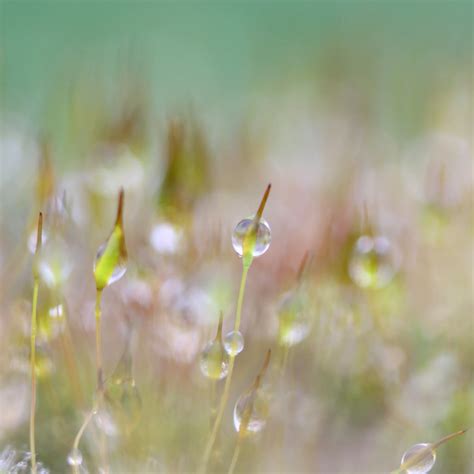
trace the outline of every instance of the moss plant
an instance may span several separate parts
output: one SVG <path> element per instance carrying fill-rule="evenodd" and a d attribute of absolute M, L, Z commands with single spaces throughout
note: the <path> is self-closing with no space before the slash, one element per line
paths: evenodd
<path fill-rule="evenodd" d="M 212 391 L 214 387 L 216 381 L 221 380 L 227 376 L 228 368 L 229 358 L 225 350 L 222 340 L 222 335 L 223 315 L 221 312 L 215 338 L 207 344 L 201 354 L 200 366 L 202 374 L 213 381 Z"/>
<path fill-rule="evenodd" d="M 401 474 L 404 472 L 428 472 L 434 466 L 436 459 L 436 449 L 443 444 L 452 439 L 465 433 L 468 430 L 462 430 L 446 436 L 434 443 L 421 443 L 414 446 L 404 453 L 400 467 L 390 474 Z"/>
<path fill-rule="evenodd" d="M 234 249 L 241 255 L 243 267 L 237 303 L 236 316 L 234 326 L 234 332 L 238 332 L 240 327 L 242 308 L 248 272 L 254 258 L 262 254 L 268 249 L 269 243 L 269 235 L 264 245 L 260 245 L 259 239 L 261 238 L 262 226 L 264 231 L 268 229 L 268 235 L 269 231 L 268 225 L 262 223 L 262 216 L 271 188 L 271 184 L 269 184 L 259 205 L 257 212 L 253 218 L 249 219 L 245 219 L 237 224 L 233 237 Z M 229 395 L 235 359 L 235 355 L 230 355 L 228 374 L 212 430 L 203 454 L 199 471 L 202 473 L 206 471 L 207 466 L 222 420 Z M 257 246 L 260 247 L 256 253 Z"/>
<path fill-rule="evenodd" d="M 254 415 L 254 410 L 258 392 L 260 388 L 261 382 L 265 374 L 269 364 L 271 355 L 271 351 L 270 348 L 267 352 L 263 365 L 253 384 L 244 396 L 249 401 L 243 407 L 240 419 L 240 424 L 237 429 L 238 435 L 232 459 L 229 467 L 228 474 L 233 474 L 240 452 L 242 441 L 250 432 L 249 427 L 250 424 Z M 240 398 L 236 405 L 236 411 L 239 406 Z"/>
<path fill-rule="evenodd" d="M 32 303 L 31 326 L 30 351 L 31 385 L 30 425 L 29 433 L 31 458 L 31 470 L 33 474 L 37 473 L 36 460 L 35 435 L 35 421 L 36 399 L 36 344 L 37 322 L 37 307 L 39 283 L 38 260 L 41 249 L 42 241 L 42 235 L 43 217 L 40 211 L 38 219 L 36 245 L 33 263 L 33 267 L 32 271 L 33 275 L 33 290 Z"/>
<path fill-rule="evenodd" d="M 118 422 L 118 426 L 123 430 L 125 435 L 129 437 L 137 427 L 140 421 L 142 408 L 142 401 L 133 375 L 132 352 L 131 342 L 134 330 L 129 328 L 126 345 L 122 355 L 117 365 L 112 374 L 105 382 L 104 395 L 106 406 L 106 411 L 112 414 L 112 418 Z"/>
<path fill-rule="evenodd" d="M 213 340 L 207 343 L 201 354 L 200 364 L 200 368 L 203 375 L 210 379 L 210 429 L 212 430 L 214 420 L 216 412 L 216 386 L 218 381 L 221 380 L 227 376 L 228 370 L 229 358 L 225 350 L 222 339 L 223 313 L 221 310 L 216 334 Z"/>
<path fill-rule="evenodd" d="M 293 290 L 284 294 L 278 311 L 279 321 L 278 342 L 282 349 L 280 368 L 280 376 L 284 376 L 288 362 L 290 347 L 300 342 L 307 336 L 310 326 L 307 313 L 310 309 L 306 307 L 306 299 L 301 297 L 304 276 L 307 271 L 309 264 L 309 250 L 304 255 L 299 266 L 296 278 L 296 283 Z"/>
<path fill-rule="evenodd" d="M 104 244 L 99 247 L 94 266 L 94 276 L 96 284 L 96 303 L 95 307 L 96 329 L 96 365 L 97 393 L 92 410 L 87 414 L 83 423 L 74 441 L 73 448 L 69 456 L 69 462 L 73 467 L 74 472 L 78 472 L 78 459 L 82 459 L 78 450 L 79 443 L 85 430 L 95 413 L 100 409 L 103 404 L 104 394 L 104 385 L 102 351 L 101 312 L 101 298 L 103 289 L 121 278 L 126 271 L 127 253 L 123 228 L 123 216 L 124 192 L 121 188 L 119 195 L 117 214 L 113 230 Z M 105 434 L 101 433 L 100 449 L 101 457 L 101 461 L 106 472 L 108 471 L 107 452 Z"/>

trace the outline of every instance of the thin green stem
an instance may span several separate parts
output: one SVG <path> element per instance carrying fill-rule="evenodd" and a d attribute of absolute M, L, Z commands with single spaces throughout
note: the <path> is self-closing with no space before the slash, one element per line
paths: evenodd
<path fill-rule="evenodd" d="M 55 291 L 56 307 L 56 316 L 58 319 L 62 317 L 64 321 L 64 331 L 61 331 L 60 336 L 60 340 L 63 351 L 64 351 L 65 359 L 68 369 L 68 373 L 70 380 L 71 388 L 73 395 L 78 403 L 80 403 L 82 399 L 82 394 L 74 351 L 72 344 L 72 339 L 70 335 L 69 326 L 66 310 L 66 305 L 64 299 L 61 295 L 60 291 L 57 287 Z M 60 313 L 60 306 L 62 309 L 62 316 Z"/>
<path fill-rule="evenodd" d="M 234 331 L 238 331 L 240 327 L 242 308 L 245 290 L 247 277 L 249 269 L 249 266 L 243 266 L 242 274 L 239 292 L 236 313 L 236 317 L 234 325 Z"/>
<path fill-rule="evenodd" d="M 228 474 L 233 474 L 240 452 L 242 436 L 238 436 L 232 459 L 229 467 Z"/>
<path fill-rule="evenodd" d="M 36 399 L 36 344 L 37 322 L 37 306 L 39 282 L 38 278 L 34 278 L 34 283 L 32 303 L 31 326 L 30 351 L 31 382 L 31 394 L 30 417 L 30 428 L 29 432 L 30 440 L 31 464 L 31 472 L 34 474 L 37 472 L 36 463 L 35 432 L 35 421 Z"/>
<path fill-rule="evenodd" d="M 229 396 L 232 377 L 235 359 L 235 356 L 231 355 L 229 359 L 229 364 L 228 373 L 223 392 L 211 434 L 207 443 L 201 463 L 199 473 L 203 474 L 206 470 L 213 447 L 215 443 Z M 241 315 L 246 283 L 249 267 L 245 265 L 243 267 L 237 305 L 235 322 L 234 327 L 234 331 L 238 331 L 240 327 Z"/>
<path fill-rule="evenodd" d="M 281 366 L 281 371 L 280 375 L 282 378 L 286 370 L 288 364 L 289 352 L 289 346 L 285 344 L 283 350 L 283 354 Z"/>
<path fill-rule="evenodd" d="M 103 381 L 102 347 L 101 336 L 101 301 L 102 291 L 97 289 L 96 296 L 95 316 L 96 320 L 96 361 L 97 383 L 97 390 L 100 391 L 102 387 Z"/>
<path fill-rule="evenodd" d="M 96 318 L 96 359 L 97 381 L 97 396 L 98 404 L 97 409 L 99 409 L 103 399 L 104 384 L 103 375 L 102 345 L 101 318 L 102 313 L 101 310 L 101 304 L 102 290 L 97 289 L 96 296 L 95 316 Z M 107 442 L 104 431 L 101 431 L 100 436 L 100 455 L 103 469 L 107 474 L 109 471 L 107 449 Z"/>
<path fill-rule="evenodd" d="M 215 415 L 216 409 L 216 381 L 212 379 L 210 386 L 210 403 L 211 411 L 210 409 L 211 414 L 210 419 L 210 429 L 212 430 L 213 423 Z"/>
<path fill-rule="evenodd" d="M 74 441 L 72 453 L 75 453 L 78 449 L 79 443 L 82 437 L 85 430 L 92 419 L 97 410 L 97 401 L 95 401 L 93 407 L 90 411 L 85 418 L 83 423 L 80 428 L 80 429 L 77 434 Z M 73 473 L 75 474 L 79 474 L 79 470 L 78 465 L 73 465 Z"/>
<path fill-rule="evenodd" d="M 95 314 L 96 322 L 96 376 L 97 380 L 96 397 L 92 408 L 89 413 L 88 413 L 75 438 L 73 446 L 73 452 L 77 450 L 81 439 L 87 427 L 94 415 L 98 411 L 103 399 L 103 393 L 104 389 L 103 382 L 102 344 L 101 333 L 101 301 L 102 291 L 97 289 L 96 298 Z M 100 449 L 105 471 L 108 472 L 108 466 L 107 459 L 105 434 L 101 433 Z M 76 474 L 79 472 L 77 466 L 73 466 L 73 472 Z"/>

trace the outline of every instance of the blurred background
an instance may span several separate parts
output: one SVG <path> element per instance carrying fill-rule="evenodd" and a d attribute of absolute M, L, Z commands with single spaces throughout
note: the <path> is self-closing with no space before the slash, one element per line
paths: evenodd
<path fill-rule="evenodd" d="M 230 241 L 235 224 L 254 213 L 268 182 L 273 186 L 264 214 L 273 235 L 269 250 L 251 264 L 240 327 L 246 346 L 237 358 L 229 402 L 209 471 L 227 472 L 237 438 L 232 419 L 233 404 L 252 383 L 269 346 L 274 350 L 265 386 L 269 408 L 264 430 L 244 441 L 236 472 L 381 473 L 396 469 L 404 452 L 416 443 L 433 442 L 447 434 L 473 426 L 474 379 L 472 158 L 473 58 L 473 5 L 462 1 L 273 2 L 19 2 L 0 2 L 0 177 L 1 183 L 0 472 L 28 472 L 29 354 L 33 255 L 38 211 L 45 212 L 44 243 L 38 309 L 38 356 L 37 451 L 43 472 L 68 472 L 68 452 L 94 396 L 94 257 L 113 227 L 120 186 L 125 189 L 124 228 L 128 251 L 127 273 L 104 291 L 102 319 L 105 373 L 123 391 L 111 410 L 90 426 L 81 444 L 82 472 L 97 472 L 100 464 L 97 441 L 99 431 L 107 433 L 111 472 L 196 472 L 207 439 L 217 399 L 200 368 L 201 350 L 214 338 L 220 311 L 224 313 L 224 334 L 232 329 L 242 264 Z M 440 447 L 433 473 L 474 473 L 473 434 L 469 433 Z"/>

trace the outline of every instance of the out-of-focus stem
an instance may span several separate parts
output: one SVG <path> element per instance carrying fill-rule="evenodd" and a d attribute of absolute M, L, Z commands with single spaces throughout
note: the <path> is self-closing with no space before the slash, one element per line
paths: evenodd
<path fill-rule="evenodd" d="M 281 365 L 281 376 L 283 376 L 286 370 L 287 364 L 288 366 L 289 351 L 289 347 L 286 343 L 283 348 L 283 353 Z"/>
<path fill-rule="evenodd" d="M 102 291 L 97 289 L 96 296 L 95 316 L 96 320 L 96 362 L 97 384 L 97 390 L 100 391 L 102 387 L 103 381 L 102 347 L 101 336 L 101 301 Z"/>
<path fill-rule="evenodd" d="M 235 447 L 232 459 L 229 467 L 228 474 L 233 474 L 240 452 L 241 444 L 241 440 L 242 440 L 241 436 L 238 436 L 238 438 Z"/>
<path fill-rule="evenodd" d="M 242 308 L 244 296 L 247 277 L 249 269 L 249 266 L 243 266 L 242 274 L 239 292 L 236 313 L 236 317 L 234 325 L 234 331 L 238 331 L 240 327 Z"/>
<path fill-rule="evenodd" d="M 97 409 L 99 409 L 103 401 L 103 393 L 104 389 L 103 372 L 101 326 L 101 302 L 102 290 L 97 289 L 96 296 L 95 316 L 96 318 L 96 360 L 97 382 Z M 102 466 L 106 474 L 109 472 L 107 449 L 107 442 L 104 431 L 101 431 L 100 436 L 100 453 Z"/>
<path fill-rule="evenodd" d="M 43 215 L 40 211 L 38 219 L 36 242 L 36 246 L 32 270 L 34 282 L 33 290 L 31 322 L 30 345 L 31 389 L 30 418 L 30 428 L 29 432 L 31 459 L 31 470 L 32 474 L 36 474 L 37 470 L 36 463 L 35 430 L 36 393 L 36 344 L 37 322 L 37 305 L 39 284 L 38 263 L 38 259 L 42 244 Z"/>
<path fill-rule="evenodd" d="M 38 278 L 34 278 L 34 283 L 32 303 L 31 328 L 30 347 L 31 384 L 31 394 L 30 417 L 30 428 L 29 432 L 30 440 L 31 464 L 31 470 L 33 474 L 36 474 L 36 459 L 35 436 L 35 420 L 36 398 L 36 343 L 37 321 L 37 304 L 39 283 Z"/>
<path fill-rule="evenodd" d="M 56 317 L 60 318 L 59 308 L 61 305 L 63 313 L 62 316 L 64 319 L 64 331 L 61 331 L 60 338 L 62 348 L 64 352 L 66 362 L 68 369 L 68 374 L 70 379 L 71 387 L 74 396 L 79 404 L 82 402 L 82 391 L 80 386 L 76 361 L 70 333 L 68 320 L 65 307 L 66 306 L 62 296 L 61 298 L 59 289 L 56 289 Z"/>
<path fill-rule="evenodd" d="M 97 289 L 96 298 L 95 314 L 96 322 L 96 375 L 97 381 L 96 398 L 92 408 L 85 418 L 75 438 L 73 446 L 73 451 L 77 450 L 81 439 L 86 429 L 94 415 L 96 414 L 103 400 L 103 394 L 104 390 L 103 381 L 102 346 L 101 333 L 101 301 L 102 291 Z M 100 449 L 103 466 L 105 472 L 108 472 L 108 468 L 105 433 L 101 432 L 100 437 Z M 73 466 L 73 472 L 76 474 L 79 472 L 77 466 Z"/>
<path fill-rule="evenodd" d="M 207 467 L 212 450 L 216 440 L 226 406 L 229 395 L 233 371 L 235 359 L 235 355 L 231 355 L 229 359 L 229 368 L 223 392 L 211 434 L 206 446 L 199 471 L 201 474 L 205 472 Z M 243 267 L 241 280 L 237 304 L 235 324 L 234 325 L 234 331 L 238 331 L 240 327 L 241 315 L 246 283 L 249 267 L 245 265 Z"/>
<path fill-rule="evenodd" d="M 210 386 L 210 404 L 211 408 L 210 425 L 210 429 L 212 430 L 216 409 L 216 381 L 212 379 Z"/>
<path fill-rule="evenodd" d="M 93 407 L 90 411 L 85 418 L 83 423 L 80 428 L 75 438 L 73 446 L 73 453 L 77 451 L 78 449 L 79 443 L 82 437 L 85 430 L 92 419 L 97 410 L 97 401 L 95 401 Z M 75 474 L 79 474 L 79 470 L 77 465 L 73 465 L 73 473 Z"/>

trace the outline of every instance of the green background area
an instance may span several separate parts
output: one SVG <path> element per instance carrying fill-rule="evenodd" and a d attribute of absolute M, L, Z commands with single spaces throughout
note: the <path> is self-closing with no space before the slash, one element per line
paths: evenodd
<path fill-rule="evenodd" d="M 472 2 L 441 1 L 379 2 L 163 2 L 39 2 L 2 2 L 2 25 L 1 30 L 3 107 L 9 110 L 37 117 L 60 85 L 86 62 L 93 65 L 87 71 L 93 76 L 98 65 L 107 67 L 122 59 L 133 58 L 133 65 L 140 67 L 151 82 L 156 105 L 174 106 L 188 100 L 203 106 L 239 110 L 252 102 L 257 94 L 283 86 L 309 74 L 318 74 L 320 54 L 329 48 L 341 48 L 347 51 L 363 52 L 364 58 L 376 64 L 376 70 L 388 76 L 422 74 L 416 85 L 423 87 L 423 76 L 430 77 L 433 73 L 449 75 L 449 70 L 467 67 L 472 60 Z"/>

